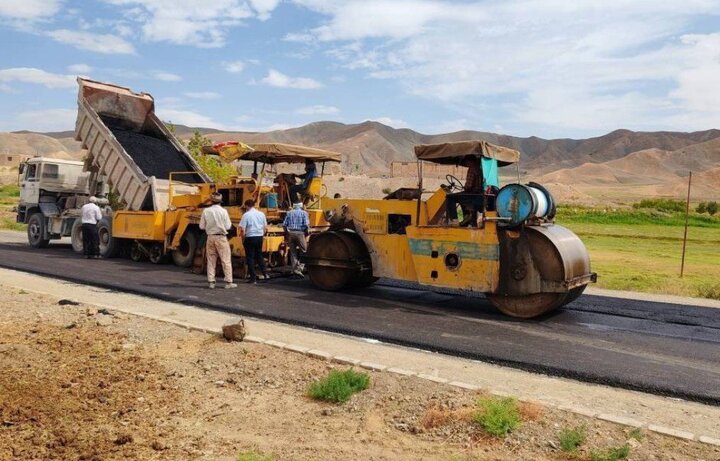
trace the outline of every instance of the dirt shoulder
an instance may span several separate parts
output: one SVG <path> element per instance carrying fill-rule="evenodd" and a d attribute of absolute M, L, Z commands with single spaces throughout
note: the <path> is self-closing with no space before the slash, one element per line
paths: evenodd
<path fill-rule="evenodd" d="M 260 452 L 281 460 L 358 458 L 363 459 L 567 459 L 558 448 L 558 433 L 565 428 L 587 426 L 588 440 L 580 450 L 579 459 L 587 459 L 590 450 L 632 444 L 630 459 L 720 459 L 720 448 L 648 433 L 639 441 L 630 437 L 628 428 L 530 404 L 522 404 L 523 424 L 505 439 L 492 438 L 470 420 L 480 394 L 412 378 L 371 372 L 371 387 L 342 405 L 315 402 L 305 396 L 308 385 L 338 365 L 258 344 L 224 342 L 219 337 L 109 310 L 109 316 L 86 304 L 58 306 L 58 299 L 2 286 L 0 290 L 0 430 L 0 459 L 206 459 L 233 460 L 242 452 Z"/>

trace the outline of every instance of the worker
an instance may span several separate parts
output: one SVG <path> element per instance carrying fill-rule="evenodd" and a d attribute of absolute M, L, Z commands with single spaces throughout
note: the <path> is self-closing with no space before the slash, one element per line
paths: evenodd
<path fill-rule="evenodd" d="M 102 213 L 100 208 L 97 204 L 98 200 L 96 196 L 91 196 L 88 203 L 81 207 L 81 215 L 83 250 L 84 255 L 87 259 L 96 258 L 100 258 L 98 224 L 102 217 Z"/>
<path fill-rule="evenodd" d="M 208 285 L 210 289 L 214 289 L 216 284 L 216 269 L 217 259 L 220 259 L 223 270 L 225 284 L 225 288 L 230 289 L 238 286 L 233 282 L 233 277 L 231 259 L 231 251 L 227 236 L 228 231 L 233 227 L 228 212 L 221 206 L 222 200 L 222 194 L 215 193 L 211 195 L 212 205 L 204 209 L 201 215 L 199 227 L 207 233 L 206 253 L 207 259 L 207 273 Z"/>
<path fill-rule="evenodd" d="M 452 194 L 448 194 L 446 204 L 447 216 L 450 223 L 455 225 L 466 226 L 472 223 L 476 218 L 477 211 L 482 209 L 483 191 L 483 178 L 482 169 L 480 165 L 480 159 L 472 155 L 467 155 L 462 160 L 461 165 L 467 168 L 466 180 L 462 192 Z M 458 224 L 457 205 L 460 204 L 464 214 L 464 218 L 462 222 Z"/>
<path fill-rule="evenodd" d="M 310 184 L 312 179 L 318 176 L 315 162 L 309 159 L 305 159 L 305 173 L 295 177 L 303 180 L 300 184 L 292 185 L 290 188 L 290 195 L 293 203 L 302 202 L 301 194 L 306 191 Z"/>
<path fill-rule="evenodd" d="M 304 277 L 302 270 L 302 265 L 299 259 L 299 254 L 304 254 L 307 249 L 307 243 L 306 239 L 309 234 L 309 218 L 308 214 L 303 208 L 303 203 L 299 202 L 293 205 L 293 209 L 286 214 L 283 224 L 287 243 L 289 247 L 292 272 L 300 277 Z"/>
<path fill-rule="evenodd" d="M 268 278 L 262 250 L 264 236 L 267 231 L 267 220 L 265 214 L 255 208 L 255 200 L 249 199 L 244 202 L 246 210 L 241 219 L 239 226 L 240 236 L 243 243 L 249 276 L 248 283 L 256 284 L 258 278 L 255 269 L 256 262 L 260 268 L 264 280 Z"/>

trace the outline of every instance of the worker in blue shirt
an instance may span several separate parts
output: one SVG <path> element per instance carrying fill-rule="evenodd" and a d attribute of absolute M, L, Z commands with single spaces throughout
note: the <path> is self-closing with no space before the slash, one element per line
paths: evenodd
<path fill-rule="evenodd" d="M 305 161 L 305 173 L 295 177 L 302 179 L 302 183 L 294 185 L 290 187 L 290 195 L 293 203 L 303 202 L 300 194 L 307 190 L 307 189 L 310 184 L 312 179 L 318 176 L 317 172 L 317 168 L 315 162 L 309 159 Z"/>
<path fill-rule="evenodd" d="M 286 214 L 283 225 L 290 254 L 291 267 L 294 274 L 303 277 L 302 266 L 299 259 L 299 254 L 305 254 L 307 247 L 307 237 L 309 234 L 309 218 L 308 214 L 303 208 L 303 204 L 299 202 L 293 204 L 293 209 Z"/>

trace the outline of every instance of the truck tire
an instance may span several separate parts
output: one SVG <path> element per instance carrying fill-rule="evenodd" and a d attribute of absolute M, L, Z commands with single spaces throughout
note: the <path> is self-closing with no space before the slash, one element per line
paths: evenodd
<path fill-rule="evenodd" d="M 49 243 L 49 239 L 45 238 L 46 232 L 46 221 L 45 216 L 41 213 L 34 213 L 29 217 L 27 231 L 28 241 L 31 246 L 35 248 L 43 248 L 47 247 Z"/>
<path fill-rule="evenodd" d="M 112 235 L 112 224 L 111 219 L 104 216 L 98 224 L 99 243 L 100 255 L 104 258 L 113 258 L 119 255 L 122 244 L 121 239 L 114 238 Z"/>
<path fill-rule="evenodd" d="M 188 229 L 181 238 L 178 248 L 172 251 L 172 257 L 174 264 L 180 267 L 186 268 L 192 265 L 195 253 L 198 246 L 198 236 L 196 232 Z"/>
<path fill-rule="evenodd" d="M 82 255 L 84 247 L 83 244 L 82 228 L 82 224 L 81 219 L 75 219 L 75 220 L 71 229 L 71 243 L 73 251 Z"/>

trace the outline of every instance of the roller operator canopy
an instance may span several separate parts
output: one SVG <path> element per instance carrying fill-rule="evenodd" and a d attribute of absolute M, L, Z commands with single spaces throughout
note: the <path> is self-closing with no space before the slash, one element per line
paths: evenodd
<path fill-rule="evenodd" d="M 419 160 L 428 161 L 441 164 L 457 164 L 466 156 L 482 157 L 496 159 L 499 165 L 502 166 L 518 162 L 520 156 L 520 152 L 516 150 L 492 144 L 483 140 L 472 140 L 437 144 L 421 145 L 415 146 L 415 155 Z"/>

